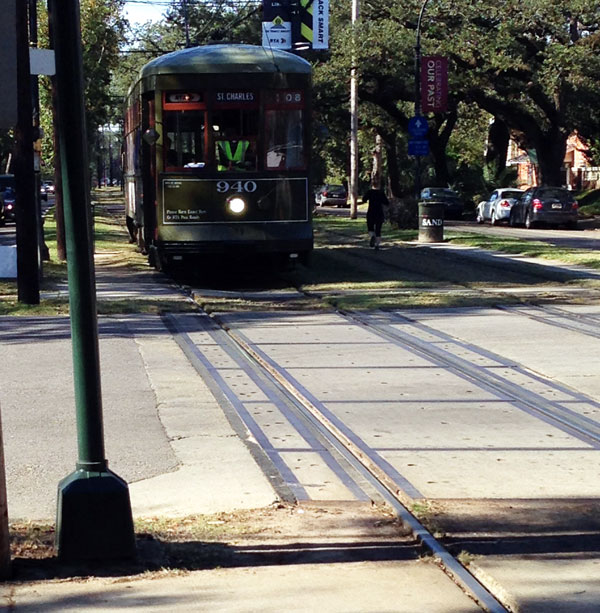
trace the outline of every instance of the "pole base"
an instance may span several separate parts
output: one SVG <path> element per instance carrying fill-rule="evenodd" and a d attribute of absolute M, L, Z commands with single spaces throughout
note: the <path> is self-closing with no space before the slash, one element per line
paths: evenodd
<path fill-rule="evenodd" d="M 95 473 L 79 468 L 58 483 L 58 496 L 56 542 L 59 557 L 64 560 L 95 560 L 125 558 L 134 558 L 136 552 L 134 530 L 128 486 L 124 480 L 107 468 Z"/>

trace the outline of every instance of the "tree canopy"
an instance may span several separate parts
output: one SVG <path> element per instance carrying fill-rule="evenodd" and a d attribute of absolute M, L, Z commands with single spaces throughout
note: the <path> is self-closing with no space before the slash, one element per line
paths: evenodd
<path fill-rule="evenodd" d="M 483 158 L 487 137 L 486 123 L 495 117 L 497 126 L 504 124 L 521 148 L 536 151 L 543 183 L 560 183 L 567 137 L 576 130 L 594 148 L 598 142 L 600 97 L 597 79 L 600 70 L 598 20 L 600 9 L 583 0 L 506 0 L 500 3 L 489 0 L 436 0 L 429 3 L 422 22 L 421 45 L 424 54 L 447 56 L 450 62 L 448 112 L 429 116 L 431 155 L 437 183 L 447 183 L 465 155 L 465 145 L 479 143 L 479 159 Z M 418 15 L 423 5 L 422 0 L 407 0 L 401 4 L 391 0 L 362 3 L 360 21 L 352 28 L 348 2 L 332 7 L 332 26 L 339 33 L 334 37 L 329 61 L 317 65 L 317 87 L 331 82 L 335 74 L 348 74 L 354 60 L 360 73 L 361 120 L 384 137 L 393 166 L 403 150 L 406 157 L 406 133 L 408 120 L 414 111 L 414 58 Z M 333 89 L 335 98 L 340 99 L 342 90 Z M 470 138 L 456 136 L 470 132 Z"/>
<path fill-rule="evenodd" d="M 568 135 L 576 132 L 587 143 L 594 158 L 600 155 L 600 8 L 586 0 L 430 0 L 424 13 L 421 30 L 422 53 L 449 57 L 449 102 L 447 112 L 429 115 L 430 164 L 423 166 L 428 178 L 440 184 L 455 183 L 467 172 L 479 167 L 483 175 L 485 152 L 497 178 L 503 169 L 498 165 L 508 134 L 524 149 L 536 151 L 543 183 L 559 183 Z M 334 174 L 338 180 L 347 175 L 349 127 L 349 79 L 352 65 L 358 68 L 359 82 L 362 177 L 367 177 L 375 134 L 384 139 L 391 190 L 398 195 L 406 192 L 412 180 L 414 162 L 407 154 L 407 125 L 414 112 L 415 81 L 414 64 L 417 19 L 424 0 L 392 0 L 362 0 L 360 21 L 352 25 L 350 0 L 330 3 L 330 51 L 307 54 L 315 67 L 314 107 L 318 126 L 327 126 L 328 136 L 317 130 L 319 152 L 324 165 L 318 175 Z M 133 31 L 123 18 L 124 0 L 80 0 L 87 122 L 92 142 L 100 126 L 120 119 L 123 97 L 142 65 L 156 56 L 190 45 L 219 41 L 260 44 L 261 4 L 256 0 L 241 4 L 240 0 L 217 2 L 173 2 L 160 23 L 148 23 Z M 49 90 L 42 92 L 42 117 L 46 135 L 51 133 Z M 52 149 L 46 137 L 44 155 L 48 164 Z M 44 24 L 43 0 L 39 0 L 40 25 Z M 40 45 L 44 35 L 40 26 Z"/>

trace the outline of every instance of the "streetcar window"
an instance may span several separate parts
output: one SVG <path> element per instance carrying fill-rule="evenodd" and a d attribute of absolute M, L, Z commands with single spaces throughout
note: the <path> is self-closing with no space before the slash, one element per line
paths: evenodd
<path fill-rule="evenodd" d="M 305 167 L 304 143 L 303 134 L 303 110 L 268 110 L 265 114 L 266 148 L 266 169 L 300 169 Z"/>
<path fill-rule="evenodd" d="M 214 111 L 212 118 L 213 137 L 215 146 L 215 157 L 218 170 L 257 170 L 256 140 L 258 131 L 258 112 L 253 109 L 222 109 Z"/>
<path fill-rule="evenodd" d="M 205 149 L 204 145 L 205 131 L 205 112 L 197 110 L 187 110 L 183 111 L 164 111 L 163 118 L 165 131 L 164 146 L 164 164 L 166 168 L 202 168 L 205 164 Z"/>

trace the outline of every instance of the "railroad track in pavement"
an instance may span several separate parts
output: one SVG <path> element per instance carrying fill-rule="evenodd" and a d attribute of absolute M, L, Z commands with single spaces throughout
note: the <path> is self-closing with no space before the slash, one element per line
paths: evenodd
<path fill-rule="evenodd" d="M 283 368 L 259 350 L 249 340 L 218 317 L 167 315 L 167 324 L 181 348 L 208 385 L 241 437 L 250 443 L 250 449 L 284 501 L 297 502 L 319 499 L 319 492 L 306 490 L 290 456 L 294 450 L 318 455 L 328 471 L 338 479 L 340 487 L 346 489 L 353 499 L 365 502 L 373 499 L 387 503 L 410 530 L 417 543 L 433 556 L 438 564 L 483 610 L 498 613 L 507 610 L 442 544 L 409 510 L 409 500 L 419 496 L 418 492 L 390 466 L 381 469 L 371 450 L 367 449 L 354 434 L 326 415 L 321 403 L 289 376 Z M 276 437 L 268 432 L 270 424 L 285 423 L 295 433 Z M 264 409 L 256 409 L 257 397 L 263 398 L 279 417 L 265 421 Z M 275 440 L 294 438 L 293 444 L 286 440 L 277 445 Z"/>
<path fill-rule="evenodd" d="M 382 500 L 392 507 L 417 540 L 435 557 L 439 564 L 485 611 L 505 611 L 505 607 L 492 593 L 494 587 L 482 585 L 411 512 L 413 505 L 428 498 L 390 457 L 391 450 L 377 445 L 364 429 L 356 428 L 317 385 L 313 386 L 306 376 L 299 377 L 281 348 L 286 342 L 253 338 L 259 330 L 274 325 L 284 327 L 290 323 L 273 313 L 219 314 L 210 317 L 201 313 L 197 315 L 167 315 L 167 322 L 182 349 L 209 386 L 284 500 L 295 501 L 319 500 L 329 487 L 333 497 L 364 501 Z M 433 329 L 394 312 L 328 314 L 329 325 L 340 328 L 341 336 L 367 335 L 367 342 L 380 346 L 380 352 L 408 354 L 433 370 L 450 373 L 454 380 L 465 382 L 470 391 L 493 403 L 501 403 L 527 418 L 568 438 L 568 448 L 582 452 L 600 449 L 600 422 L 589 415 L 600 415 L 600 404 L 595 400 L 530 371 L 519 364 Z M 339 341 L 323 342 L 308 334 L 307 345 L 314 343 L 321 362 L 334 361 L 333 352 L 340 350 Z M 306 464 L 321 464 L 331 483 L 315 485 Z M 369 403 L 358 399 L 358 408 L 348 409 L 348 413 L 366 411 Z M 295 325 L 301 327 L 304 319 L 315 315 L 300 314 Z"/>

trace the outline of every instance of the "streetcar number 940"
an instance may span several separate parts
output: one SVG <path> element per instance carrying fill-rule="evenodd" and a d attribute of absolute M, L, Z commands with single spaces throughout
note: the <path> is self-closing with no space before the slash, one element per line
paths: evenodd
<path fill-rule="evenodd" d="M 248 193 L 252 193 L 256 191 L 257 185 L 255 181 L 247 180 L 249 181 L 238 181 L 232 182 L 221 180 L 216 183 L 217 192 L 224 193 L 232 191 L 239 193 L 245 192 Z"/>

